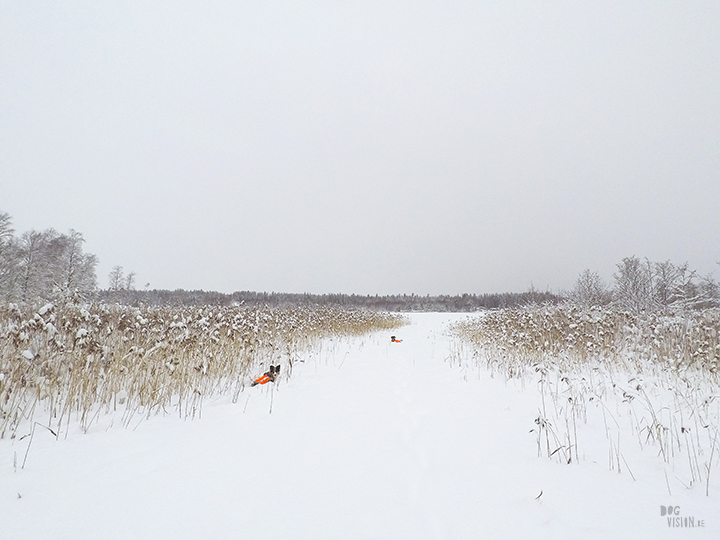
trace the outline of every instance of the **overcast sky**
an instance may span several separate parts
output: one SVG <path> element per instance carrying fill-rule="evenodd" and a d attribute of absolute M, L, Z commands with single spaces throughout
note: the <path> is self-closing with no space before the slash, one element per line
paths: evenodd
<path fill-rule="evenodd" d="M 455 294 L 570 288 L 583 269 L 597 270 L 607 282 L 621 258 L 634 255 L 659 261 L 688 262 L 702 273 L 720 276 L 720 85 L 720 1 L 704 1 L 373 1 L 352 3 L 336 1 L 0 1 L 0 211 L 11 213 L 16 231 L 74 228 L 84 234 L 86 251 L 99 255 L 98 280 L 103 288 L 114 264 L 136 272 L 139 287 L 304 292 Z"/>

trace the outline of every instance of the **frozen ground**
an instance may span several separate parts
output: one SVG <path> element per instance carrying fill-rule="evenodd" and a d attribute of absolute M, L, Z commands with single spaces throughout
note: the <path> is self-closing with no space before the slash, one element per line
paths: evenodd
<path fill-rule="evenodd" d="M 670 496 L 664 476 L 652 455 L 644 466 L 632 455 L 636 479 L 609 470 L 607 462 L 591 457 L 608 453 L 601 438 L 580 464 L 562 465 L 538 456 L 532 420 L 537 416 L 538 393 L 467 367 L 451 367 L 445 360 L 449 354 L 444 328 L 461 315 L 413 314 L 412 324 L 395 332 L 404 342 L 395 345 L 385 333 L 326 344 L 321 353 L 295 364 L 292 377 L 277 384 L 246 389 L 236 405 L 224 398 L 205 404 L 201 420 L 185 421 L 169 416 L 140 421 L 134 430 L 108 426 L 111 418 L 104 418 L 87 434 L 72 431 L 58 441 L 45 429 L 37 429 L 24 469 L 20 469 L 30 439 L 0 442 L 0 538 L 5 539 L 290 539 L 565 539 L 720 538 L 717 493 L 674 488 Z M 704 521 L 704 528 L 671 528 L 660 506 L 680 507 L 679 517 Z"/>

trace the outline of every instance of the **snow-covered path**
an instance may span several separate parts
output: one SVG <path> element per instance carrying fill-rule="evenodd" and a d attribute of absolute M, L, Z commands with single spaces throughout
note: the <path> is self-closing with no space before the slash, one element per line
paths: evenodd
<path fill-rule="evenodd" d="M 537 455 L 532 419 L 537 412 L 536 392 L 489 378 L 486 373 L 449 365 L 445 325 L 461 315 L 413 314 L 413 324 L 395 332 L 404 342 L 393 344 L 385 333 L 328 344 L 321 355 L 295 364 L 291 380 L 246 390 L 235 405 L 224 399 L 205 405 L 202 420 L 184 421 L 160 416 L 140 423 L 135 430 L 99 425 L 87 435 L 75 434 L 56 442 L 50 434 L 37 431 L 25 470 L 13 471 L 13 453 L 22 461 L 28 441 L 0 441 L 0 539 L 172 539 L 229 538 L 326 539 L 597 538 L 719 538 L 714 501 L 694 492 L 670 496 L 659 481 L 637 481 L 610 471 L 605 464 L 560 465 Z M 670 529 L 659 505 L 682 505 L 683 515 L 705 520 L 705 528 L 689 530 Z"/>

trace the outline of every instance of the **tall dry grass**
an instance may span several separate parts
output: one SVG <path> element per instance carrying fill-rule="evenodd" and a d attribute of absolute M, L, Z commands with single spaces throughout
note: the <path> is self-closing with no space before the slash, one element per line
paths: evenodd
<path fill-rule="evenodd" d="M 235 400 L 254 374 L 270 363 L 283 365 L 282 376 L 287 378 L 298 355 L 327 339 L 398 327 L 405 323 L 402 317 L 386 313 L 332 308 L 260 308 L 256 307 L 138 308 L 107 304 L 54 306 L 48 304 L 36 311 L 11 304 L 0 306 L 0 438 L 16 436 L 20 426 L 38 422 L 58 435 L 76 418 L 85 430 L 103 412 L 122 411 L 122 423 L 126 425 L 137 415 L 173 412 L 182 417 L 195 417 L 200 411 L 204 400 L 213 395 L 232 395 Z"/>
<path fill-rule="evenodd" d="M 689 311 L 672 315 L 634 314 L 604 308 L 584 309 L 572 306 L 552 306 L 493 311 L 456 324 L 451 331 L 457 339 L 455 355 L 458 361 L 469 360 L 499 376 L 536 384 L 541 394 L 533 429 L 537 437 L 538 453 L 569 463 L 582 459 L 583 436 L 587 422 L 601 422 L 608 444 L 608 464 L 613 470 L 632 472 L 623 449 L 630 445 L 653 449 L 672 469 L 677 479 L 687 486 L 702 483 L 708 493 L 713 468 L 720 457 L 720 310 Z"/>

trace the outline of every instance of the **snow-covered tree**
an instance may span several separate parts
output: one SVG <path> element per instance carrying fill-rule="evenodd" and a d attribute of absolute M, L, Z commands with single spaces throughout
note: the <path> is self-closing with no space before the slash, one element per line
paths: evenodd
<path fill-rule="evenodd" d="M 652 267 L 648 260 L 644 262 L 637 257 L 625 257 L 617 266 L 618 272 L 614 274 L 615 286 L 613 295 L 614 301 L 620 308 L 637 313 L 645 311 L 653 311 L 656 306 L 653 294 Z"/>
<path fill-rule="evenodd" d="M 135 288 L 135 284 L 136 274 L 134 271 L 130 271 L 125 277 L 125 287 L 123 287 L 127 290 L 134 290 Z"/>
<path fill-rule="evenodd" d="M 22 234 L 18 243 L 18 252 L 19 258 L 18 263 L 18 274 L 19 300 L 23 302 L 31 301 L 39 297 L 47 300 L 51 289 L 51 265 L 50 254 L 53 250 L 50 244 L 56 239 L 57 233 L 52 230 L 41 232 L 32 230 Z"/>
<path fill-rule="evenodd" d="M 82 245 L 84 241 L 81 234 L 71 229 L 68 235 L 60 234 L 52 228 L 41 232 L 33 230 L 24 233 L 18 238 L 13 236 L 9 214 L 0 213 L 0 299 L 8 301 L 33 302 L 39 300 L 62 301 L 77 297 L 85 297 L 96 289 L 95 269 L 97 264 L 97 256 L 83 252 Z"/>
<path fill-rule="evenodd" d="M 601 306 L 608 304 L 611 299 L 611 294 L 597 272 L 586 269 L 581 274 L 577 280 L 574 288 L 570 295 L 573 302 L 586 307 Z"/>
<path fill-rule="evenodd" d="M 618 307 L 634 312 L 645 312 L 703 308 L 717 305 L 720 300 L 720 287 L 711 277 L 702 278 L 694 271 L 689 270 L 688 264 L 675 265 L 669 261 L 654 263 L 648 260 L 642 261 L 636 257 L 624 258 L 618 266 L 618 272 L 614 275 L 615 287 L 613 294 L 614 302 Z"/>
<path fill-rule="evenodd" d="M 79 296 L 83 297 L 96 289 L 96 279 L 95 268 L 98 261 L 96 255 L 83 253 L 82 246 L 84 239 L 81 233 L 71 229 L 68 235 L 61 238 L 62 248 L 60 255 L 56 261 L 57 267 L 54 273 L 54 284 L 61 297 L 67 299 Z"/>
<path fill-rule="evenodd" d="M 10 215 L 6 213 L 0 212 L 0 299 L 9 299 L 13 294 L 15 286 L 17 259 L 14 241 L 12 224 Z"/>
<path fill-rule="evenodd" d="M 123 268 L 122 266 L 116 265 L 112 269 L 108 276 L 109 285 L 108 286 L 108 290 L 113 292 L 124 290 L 126 283 Z"/>

